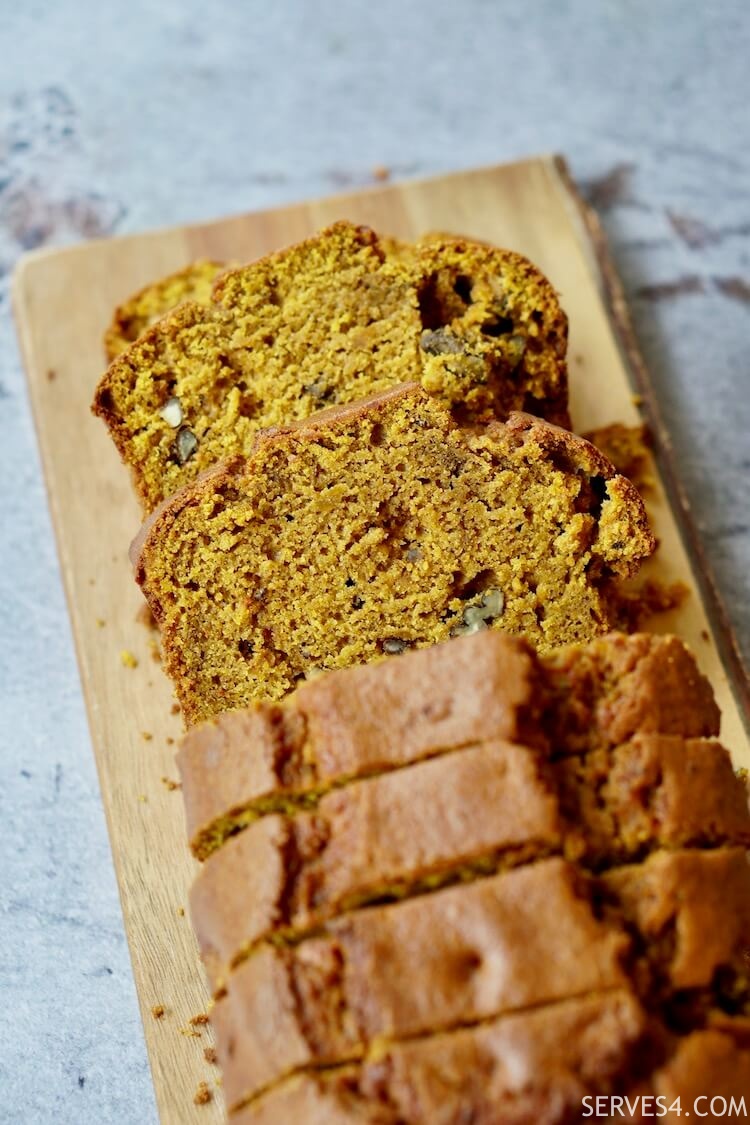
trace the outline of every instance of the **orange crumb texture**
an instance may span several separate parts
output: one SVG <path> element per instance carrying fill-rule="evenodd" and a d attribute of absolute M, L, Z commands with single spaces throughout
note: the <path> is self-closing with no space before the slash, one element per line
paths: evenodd
<path fill-rule="evenodd" d="M 162 1019 L 165 1014 L 165 1009 L 163 1005 L 160 1004 L 152 1006 L 151 1011 L 152 1017 L 157 1020 Z"/>
<path fill-rule="evenodd" d="M 125 668 L 136 668 L 138 665 L 138 660 L 132 651 L 126 649 L 122 649 L 120 655 L 121 662 Z"/>
<path fill-rule="evenodd" d="M 181 783 L 169 778 L 165 776 L 160 779 L 168 791 L 173 791 L 177 790 L 181 788 Z"/>

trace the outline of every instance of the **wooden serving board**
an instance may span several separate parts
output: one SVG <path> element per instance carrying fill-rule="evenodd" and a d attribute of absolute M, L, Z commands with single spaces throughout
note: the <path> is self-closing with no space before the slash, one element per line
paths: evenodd
<path fill-rule="evenodd" d="M 215 1070 L 202 1057 L 210 1033 L 190 1034 L 189 1018 L 206 1010 L 207 1000 L 188 918 L 182 914 L 194 866 L 186 846 L 180 793 L 169 791 L 161 779 L 175 777 L 173 741 L 180 732 L 169 683 L 153 657 L 153 634 L 135 619 L 142 602 L 129 570 L 126 550 L 141 521 L 128 479 L 102 424 L 89 414 L 89 405 L 103 366 L 102 335 L 115 305 L 139 287 L 201 256 L 247 261 L 302 238 L 339 217 L 366 223 L 385 233 L 412 238 L 433 229 L 479 237 L 526 253 L 551 278 L 569 315 L 572 414 L 579 432 L 615 421 L 636 425 L 644 416 L 655 438 L 660 477 L 647 502 L 661 546 L 651 571 L 666 581 L 684 580 L 693 592 L 681 609 L 654 620 L 654 628 L 677 632 L 689 643 L 712 680 L 723 711 L 723 736 L 739 765 L 750 766 L 746 726 L 749 691 L 732 635 L 720 606 L 672 466 L 671 448 L 629 325 L 627 311 L 595 216 L 581 203 L 559 158 L 547 157 L 425 181 L 408 183 L 202 224 L 31 254 L 22 260 L 15 275 L 14 303 L 62 566 L 159 1109 L 164 1123 L 217 1122 L 222 1114 Z M 195 1087 L 205 1079 L 215 1092 L 211 1105 L 194 1106 Z M 123 649 L 136 655 L 138 667 L 123 665 Z M 163 1019 L 152 1018 L 154 1005 L 165 1007 Z"/>

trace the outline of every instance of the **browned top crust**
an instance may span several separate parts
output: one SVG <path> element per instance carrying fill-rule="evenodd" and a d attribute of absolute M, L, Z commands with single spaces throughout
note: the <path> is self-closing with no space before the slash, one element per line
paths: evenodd
<path fill-rule="evenodd" d="M 740 782 L 734 777 L 727 753 L 720 745 L 648 734 L 610 753 L 601 750 L 581 759 L 560 759 L 550 771 L 534 751 L 507 743 L 487 742 L 328 792 L 315 810 L 292 817 L 268 816 L 257 821 L 209 857 L 191 892 L 191 911 L 207 971 L 215 988 L 229 965 L 263 937 L 308 931 L 325 919 L 371 900 L 410 894 L 562 849 L 596 869 L 638 858 L 654 848 L 704 844 L 750 844 L 750 815 Z M 624 868 L 631 875 L 650 875 L 650 867 Z"/>
<path fill-rule="evenodd" d="M 714 737 L 719 734 L 720 714 L 709 681 L 699 672 L 694 656 L 678 637 L 613 633 L 593 640 L 585 647 L 573 646 L 545 655 L 543 664 L 547 671 L 545 679 L 554 739 L 552 751 L 566 753 L 585 751 L 591 746 L 590 730 L 594 728 L 608 747 L 627 742 L 636 733 L 673 734 L 688 738 Z"/>
<path fill-rule="evenodd" d="M 208 859 L 191 891 L 191 914 L 209 975 L 215 985 L 236 955 L 273 931 L 306 931 L 338 912 L 382 897 L 396 897 L 419 886 L 424 889 L 477 872 L 492 871 L 501 861 L 548 853 L 561 848 L 562 830 L 555 797 L 541 775 L 539 761 L 530 750 L 497 740 L 347 786 L 324 796 L 316 810 L 290 818 L 268 816 L 250 826 Z"/>
<path fill-rule="evenodd" d="M 538 660 L 524 640 L 489 630 L 427 649 L 407 652 L 397 660 L 336 671 L 304 683 L 282 704 L 258 704 L 191 729 L 177 752 L 191 844 L 198 858 L 205 858 L 229 833 L 263 813 L 298 808 L 330 787 L 357 777 L 405 765 L 458 746 L 498 738 L 551 749 L 556 757 L 611 748 L 641 732 L 697 737 L 717 733 L 720 719 L 711 689 L 682 642 L 673 637 L 612 635 Z M 694 760 L 690 795 L 686 797 L 682 771 L 679 809 L 673 809 L 669 838 L 678 843 L 680 820 L 689 826 L 690 841 L 695 841 L 692 795 L 702 791 L 702 802 L 731 800 L 738 821 L 741 788 L 733 784 L 727 754 L 698 746 L 686 749 Z M 643 741 L 636 773 L 625 789 L 635 802 L 624 813 L 653 816 L 639 804 L 632 779 L 641 776 L 643 793 L 650 792 L 656 762 L 668 753 L 674 774 L 682 750 L 659 743 L 657 758 Z M 597 786 L 590 788 L 592 797 L 615 762 L 608 754 L 585 767 Z M 709 839 L 714 815 L 704 817 L 704 838 Z M 719 820 L 724 824 L 728 806 L 723 805 Z M 627 769 L 636 768 L 631 754 Z"/>
<path fill-rule="evenodd" d="M 257 704 L 244 711 L 230 713 L 188 731 L 176 755 L 183 786 L 188 832 L 197 855 L 203 858 L 216 839 L 211 830 L 217 820 L 237 817 L 250 806 L 283 811 L 285 794 L 314 793 L 331 784 L 408 764 L 455 747 L 494 738 L 532 744 L 541 738 L 531 718 L 539 705 L 533 697 L 534 657 L 528 645 L 520 639 L 489 631 L 455 640 L 449 644 L 408 653 L 397 663 L 392 661 L 335 671 L 302 684 L 285 704 Z"/>
<path fill-rule="evenodd" d="M 727 843 L 750 846 L 750 812 L 744 787 L 735 776 L 729 754 L 719 743 L 707 740 L 683 739 L 673 735 L 638 734 L 629 742 L 612 750 L 597 750 L 583 756 L 560 758 L 553 766 L 554 787 L 567 823 L 580 827 L 580 859 L 595 867 L 605 863 L 626 861 L 641 857 L 653 847 L 715 846 Z"/>
<path fill-rule="evenodd" d="M 212 1013 L 227 1100 L 230 1106 L 296 1068 L 358 1058 L 376 1039 L 401 1039 L 571 997 L 623 987 L 626 980 L 620 963 L 628 944 L 623 933 L 596 920 L 573 868 L 560 859 L 551 859 L 466 886 L 444 890 L 420 900 L 360 911 L 333 924 L 329 936 L 312 939 L 293 949 L 263 948 L 229 977 L 227 997 L 218 1000 Z"/>
<path fill-rule="evenodd" d="M 191 825 L 211 853 L 191 895 L 191 911 L 217 1002 L 212 1013 L 228 1101 L 245 1123 L 293 1120 L 454 1125 L 464 1114 L 484 1124 L 577 1121 L 584 1094 L 616 1091 L 644 1094 L 693 1092 L 693 1069 L 708 1088 L 735 1093 L 735 1072 L 744 1077 L 750 1051 L 750 870 L 744 849 L 750 844 L 748 798 L 722 745 L 708 737 L 719 725 L 712 693 L 686 649 L 674 638 L 611 636 L 539 659 L 525 643 L 488 632 L 393 661 L 312 680 L 285 703 L 256 707 L 190 733 L 179 757 L 188 789 L 217 771 L 221 805 L 194 800 Z M 512 730 L 532 747 L 485 734 Z M 567 1036 L 587 1041 L 586 1060 Z M 230 787 L 236 761 L 241 787 Z"/>
<path fill-rule="evenodd" d="M 310 1125 L 450 1125 L 468 1119 L 475 1125 L 558 1125 L 580 1113 L 582 1096 L 608 1091 L 618 1075 L 629 1070 L 634 1051 L 643 1039 L 648 1021 L 638 1003 L 628 991 L 614 991 L 606 994 L 568 1000 L 538 1010 L 503 1016 L 482 1025 L 400 1043 L 385 1044 L 377 1056 L 339 1070 L 308 1073 L 288 1079 L 240 1111 L 234 1119 L 238 1125 L 276 1125 L 280 1122 Z"/>

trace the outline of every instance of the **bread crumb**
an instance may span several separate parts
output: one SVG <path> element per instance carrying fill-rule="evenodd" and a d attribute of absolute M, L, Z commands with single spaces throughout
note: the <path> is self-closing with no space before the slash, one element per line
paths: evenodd
<path fill-rule="evenodd" d="M 710 637 L 708 632 L 706 629 L 702 629 L 700 635 L 704 642 L 710 642 Z"/>
<path fill-rule="evenodd" d="M 148 731 L 142 731 L 141 733 L 144 741 L 149 741 L 153 740 L 153 734 Z"/>
<path fill-rule="evenodd" d="M 144 603 L 138 610 L 135 617 L 136 622 L 145 626 L 150 629 L 156 629 L 157 625 L 156 621 L 148 604 L 144 602 Z"/>
<path fill-rule="evenodd" d="M 208 1084 L 204 1081 L 199 1083 L 193 1100 L 196 1105 L 202 1105 L 207 1104 L 211 1101 L 213 1096 Z"/>
<path fill-rule="evenodd" d="M 205 1013 L 202 1013 L 190 1018 L 189 1023 L 191 1026 L 196 1027 L 207 1025 L 209 1022 L 209 1016 Z"/>
<path fill-rule="evenodd" d="M 97 627 L 101 628 L 105 626 L 106 624 L 106 620 L 102 618 L 98 617 L 100 618 L 96 618 L 96 623 Z"/>
<path fill-rule="evenodd" d="M 189 1027 L 180 1027 L 180 1034 L 186 1037 L 199 1038 L 201 1033 Z"/>
<path fill-rule="evenodd" d="M 165 1014 L 165 1007 L 161 1004 L 152 1006 L 151 1011 L 152 1017 L 157 1020 L 162 1019 Z"/>
<path fill-rule="evenodd" d="M 46 377 L 48 382 L 52 382 L 57 378 L 57 373 L 55 369 L 49 368 L 46 373 Z"/>
<path fill-rule="evenodd" d="M 638 632 L 653 615 L 677 609 L 682 606 L 690 594 L 690 588 L 680 580 L 669 585 L 657 580 L 646 580 L 640 587 L 632 590 L 621 589 L 616 593 L 617 603 L 618 627 L 625 632 Z"/>
<path fill-rule="evenodd" d="M 390 179 L 391 174 L 390 170 L 387 166 L 380 164 L 373 166 L 372 173 L 371 172 L 373 179 L 380 182 L 384 182 Z"/>
<path fill-rule="evenodd" d="M 175 702 L 171 706 L 171 714 L 176 715 L 180 713 L 181 709 L 180 704 Z"/>
<path fill-rule="evenodd" d="M 203 1052 L 205 1060 L 213 1065 L 217 1065 L 217 1058 L 216 1049 L 211 1046 L 204 1048 L 204 1052 Z"/>
<path fill-rule="evenodd" d="M 644 400 L 643 396 L 640 394 L 632 394 L 631 397 L 631 402 L 636 406 L 640 406 L 643 404 Z"/>
<path fill-rule="evenodd" d="M 169 736 L 166 739 L 167 746 L 168 745 L 174 745 L 175 741 L 173 737 Z"/>
<path fill-rule="evenodd" d="M 649 437 L 646 427 L 642 425 L 630 427 L 617 422 L 586 432 L 583 436 L 608 457 L 618 472 L 630 479 L 640 491 L 644 492 L 653 486 L 653 478 L 650 471 Z"/>
<path fill-rule="evenodd" d="M 123 665 L 128 668 L 136 668 L 138 665 L 138 659 L 130 650 L 124 649 L 120 651 L 120 658 Z"/>
<path fill-rule="evenodd" d="M 181 783 L 169 778 L 165 776 L 161 776 L 161 780 L 167 790 L 172 791 L 177 790 L 182 788 Z"/>
<path fill-rule="evenodd" d="M 177 915 L 181 917 L 185 917 L 185 911 L 184 907 L 178 907 L 177 910 Z"/>

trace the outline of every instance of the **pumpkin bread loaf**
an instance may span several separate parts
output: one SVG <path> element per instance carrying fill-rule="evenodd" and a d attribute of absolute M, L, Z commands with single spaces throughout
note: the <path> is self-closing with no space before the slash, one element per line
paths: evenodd
<path fill-rule="evenodd" d="M 400 659 L 343 669 L 305 681 L 283 703 L 257 703 L 189 729 L 177 753 L 191 848 L 203 860 L 228 836 L 265 813 L 284 813 L 314 807 L 326 792 L 358 778 L 399 768 L 459 747 L 489 740 L 502 740 L 549 750 L 552 757 L 587 754 L 586 776 L 597 793 L 603 783 L 602 770 L 615 769 L 622 755 L 611 752 L 640 735 L 678 735 L 693 741 L 718 735 L 720 717 L 710 686 L 682 641 L 670 636 L 613 634 L 539 658 L 527 642 L 491 629 L 428 648 L 406 652 Z M 681 754 L 666 741 L 655 759 L 647 738 L 626 759 L 633 778 L 642 775 L 644 795 L 653 781 L 652 761 L 659 761 L 667 785 L 672 772 L 668 763 Z M 713 769 L 718 756 L 698 746 L 695 776 Z M 726 787 L 705 777 L 704 801 L 724 793 Z M 726 755 L 719 755 L 721 773 L 731 769 Z M 628 807 L 632 817 L 639 815 L 643 801 Z M 594 830 L 596 801 L 587 816 Z M 568 766 L 573 775 L 578 771 L 577 758 Z M 682 804 L 679 823 L 689 814 Z"/>
<path fill-rule="evenodd" d="M 418 381 L 455 413 L 461 424 L 480 424 L 522 409 L 568 427 L 566 364 L 567 323 L 551 285 L 523 256 L 480 244 L 446 237 L 428 240 L 408 254 L 389 256 L 373 231 L 341 221 L 313 238 L 218 278 L 210 305 L 189 300 L 158 321 L 112 363 L 97 388 L 93 409 L 105 421 L 124 461 L 130 466 L 138 494 L 147 512 L 219 459 L 238 453 L 249 453 L 259 430 L 305 418 L 327 405 L 351 402 L 408 381 Z M 149 292 L 144 298 L 149 310 L 160 301 Z"/>
<path fill-rule="evenodd" d="M 262 704 L 188 732 L 179 756 L 192 825 L 209 854 L 191 895 L 191 911 L 216 999 L 211 1013 L 227 1101 L 236 1122 L 363 1122 L 417 1125 L 579 1120 L 584 1095 L 701 1093 L 693 1074 L 712 1092 L 736 1094 L 748 1072 L 750 905 L 750 816 L 746 792 L 715 736 L 719 718 L 712 694 L 689 652 L 674 638 L 611 635 L 540 658 L 525 641 L 486 631 L 388 661 L 314 678 L 283 703 Z M 210 801 L 194 795 L 200 784 L 216 789 Z"/>
<path fill-rule="evenodd" d="M 110 362 L 123 352 L 156 321 L 182 303 L 189 300 L 202 305 L 209 305 L 214 280 L 227 266 L 223 263 L 207 260 L 198 260 L 186 267 L 141 289 L 116 308 L 112 321 L 105 334 L 104 341 L 106 357 Z"/>
<path fill-rule="evenodd" d="M 162 632 L 164 660 L 189 724 L 261 699 L 279 699 L 316 671 L 366 662 L 492 625 L 528 637 L 542 650 L 606 633 L 610 625 L 612 579 L 632 574 L 655 547 L 641 499 L 633 487 L 586 441 L 524 414 L 470 434 L 457 427 L 441 404 L 413 384 L 262 436 L 249 459 L 233 458 L 165 503 L 146 524 L 132 551 L 137 578 Z"/>

